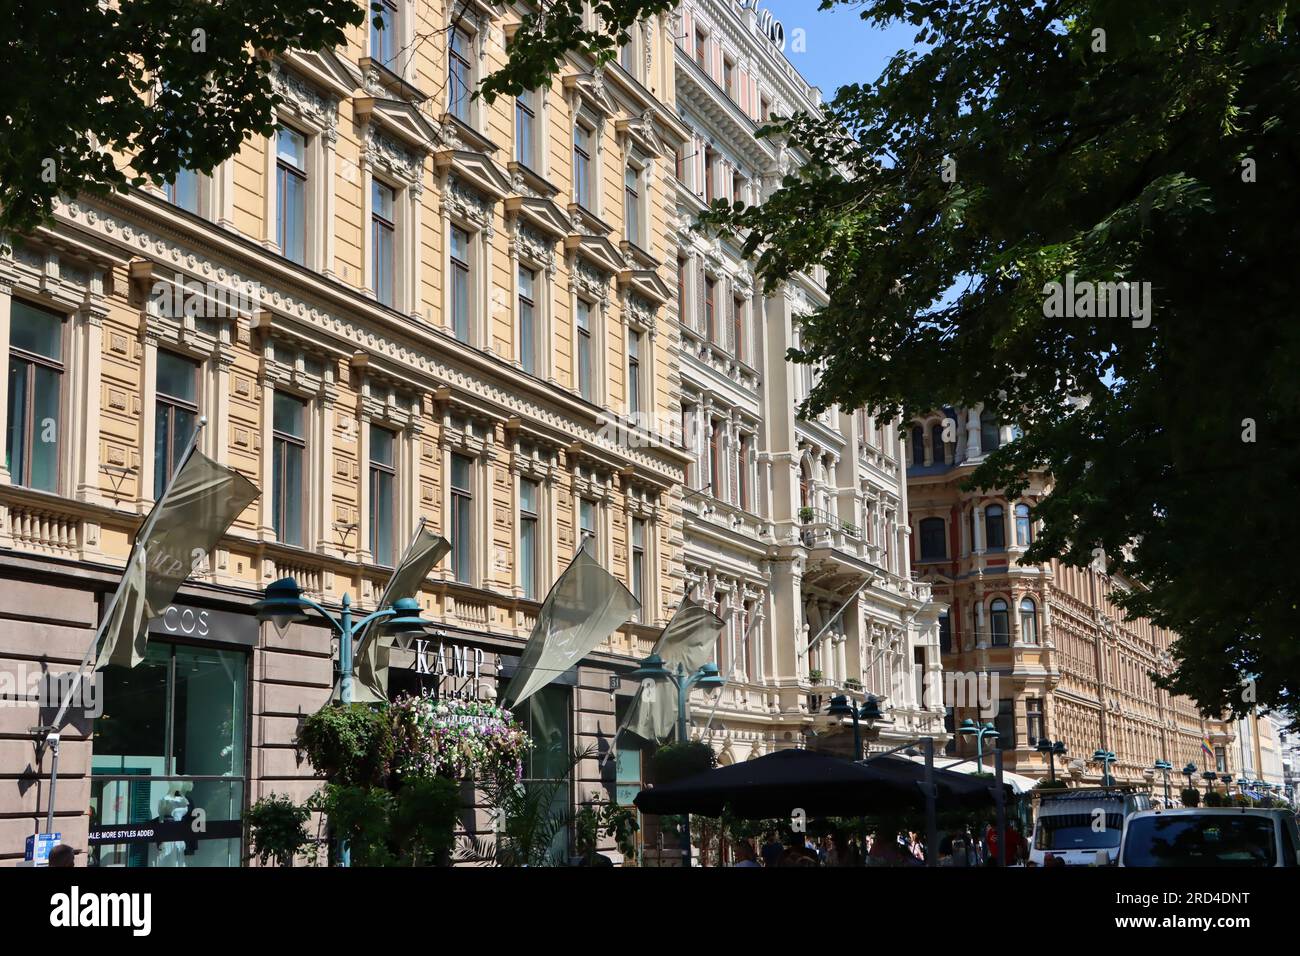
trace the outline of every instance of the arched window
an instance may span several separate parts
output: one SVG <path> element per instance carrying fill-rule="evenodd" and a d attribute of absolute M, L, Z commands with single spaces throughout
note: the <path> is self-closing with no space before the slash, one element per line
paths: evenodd
<path fill-rule="evenodd" d="M 1006 542 L 1004 512 L 1000 505 L 989 505 L 985 510 L 986 550 L 1005 550 Z"/>
<path fill-rule="evenodd" d="M 920 542 L 920 561 L 942 560 L 946 558 L 946 535 L 944 519 L 939 517 L 924 518 L 919 522 Z"/>
<path fill-rule="evenodd" d="M 911 434 L 912 454 L 912 462 L 913 466 L 922 466 L 924 463 L 924 429 L 920 426 L 915 426 L 912 430 Z"/>
<path fill-rule="evenodd" d="M 1039 644 L 1038 637 L 1036 610 L 1036 604 L 1031 598 L 1025 597 L 1020 604 L 1020 622 L 1021 642 L 1029 644 Z"/>
<path fill-rule="evenodd" d="M 1010 637 L 1008 604 L 1004 599 L 996 598 L 990 604 L 991 640 L 992 646 L 1008 646 Z"/>
<path fill-rule="evenodd" d="M 1015 509 L 1015 524 L 1016 544 L 1023 547 L 1032 544 L 1032 531 L 1029 506 L 1025 504 L 1016 504 Z"/>
<path fill-rule="evenodd" d="M 981 452 L 986 454 L 997 449 L 1000 445 L 1000 427 L 996 416 L 986 410 L 981 413 L 980 421 L 981 429 Z"/>
<path fill-rule="evenodd" d="M 931 426 L 931 441 L 933 452 L 933 462 L 936 464 L 946 464 L 945 445 L 943 434 L 944 430 L 942 424 L 935 424 Z"/>

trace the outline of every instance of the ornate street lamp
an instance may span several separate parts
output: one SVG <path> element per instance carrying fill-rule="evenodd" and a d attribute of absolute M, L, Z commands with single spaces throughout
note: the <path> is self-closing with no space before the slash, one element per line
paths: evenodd
<path fill-rule="evenodd" d="M 1001 736 L 992 723 L 986 723 L 982 726 L 978 726 L 974 720 L 967 718 L 962 723 L 957 731 L 964 736 L 974 735 L 977 743 L 977 767 L 979 773 L 983 773 L 982 763 L 983 741 L 986 737 L 992 740 L 997 740 Z"/>
<path fill-rule="evenodd" d="M 1164 777 L 1165 803 L 1167 809 L 1171 801 L 1170 788 L 1170 773 L 1173 769 L 1172 764 L 1166 760 L 1162 759 L 1158 759 L 1154 764 L 1154 769 L 1162 772 Z"/>
<path fill-rule="evenodd" d="M 1049 779 L 1054 786 L 1056 780 L 1054 766 L 1055 756 L 1065 757 L 1067 750 L 1066 745 L 1061 741 L 1052 742 L 1044 736 L 1037 741 L 1036 750 L 1047 757 L 1049 761 Z"/>

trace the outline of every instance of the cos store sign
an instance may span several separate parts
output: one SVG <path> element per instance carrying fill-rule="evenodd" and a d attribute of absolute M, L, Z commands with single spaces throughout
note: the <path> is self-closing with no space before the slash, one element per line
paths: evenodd
<path fill-rule="evenodd" d="M 150 635 L 168 636 L 237 645 L 247 647 L 255 647 L 258 642 L 259 626 L 254 614 L 239 614 L 227 611 L 173 604 L 168 606 L 160 616 L 150 621 L 149 630 Z"/>

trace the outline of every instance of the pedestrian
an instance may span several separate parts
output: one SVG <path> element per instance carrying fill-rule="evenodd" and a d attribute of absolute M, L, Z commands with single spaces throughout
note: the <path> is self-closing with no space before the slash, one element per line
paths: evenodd
<path fill-rule="evenodd" d="M 50 850 L 48 858 L 48 867 L 75 867 L 75 852 L 73 848 L 67 844 L 59 843 Z"/>
<path fill-rule="evenodd" d="M 755 868 L 760 866 L 756 858 L 756 854 L 752 845 L 748 839 L 740 839 L 735 846 L 735 861 L 732 866 L 738 868 Z"/>
<path fill-rule="evenodd" d="M 761 851 L 763 865 L 769 867 L 778 866 L 783 854 L 786 849 L 777 838 L 775 831 L 768 831 L 765 836 L 765 841 Z"/>

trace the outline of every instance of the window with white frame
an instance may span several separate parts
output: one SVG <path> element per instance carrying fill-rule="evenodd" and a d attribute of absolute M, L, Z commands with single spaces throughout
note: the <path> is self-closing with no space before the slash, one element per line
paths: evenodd
<path fill-rule="evenodd" d="M 369 547 L 373 561 L 377 564 L 390 567 L 395 566 L 396 558 L 395 527 L 397 520 L 398 499 L 397 494 L 397 436 L 387 428 L 372 424 L 369 433 Z"/>
<path fill-rule="evenodd" d="M 540 165 L 538 158 L 538 103 L 540 98 L 537 91 L 523 91 L 515 99 L 515 161 L 537 171 Z"/>
<path fill-rule="evenodd" d="M 637 416 L 641 412 L 644 387 L 641 365 L 641 356 L 643 333 L 635 328 L 629 328 L 628 334 L 627 357 L 627 409 L 629 416 Z"/>
<path fill-rule="evenodd" d="M 308 180 L 307 156 L 308 150 L 308 137 L 289 126 L 280 126 L 276 134 L 276 241 L 282 255 L 299 264 L 307 264 Z"/>
<path fill-rule="evenodd" d="M 541 487 L 538 481 L 521 477 L 519 484 L 519 580 L 523 599 L 538 600 L 540 592 L 540 561 Z"/>
<path fill-rule="evenodd" d="M 278 541 L 300 547 L 305 546 L 307 534 L 304 503 L 307 499 L 307 425 L 308 403 L 293 395 L 278 391 L 274 393 L 273 408 L 272 526 Z"/>
<path fill-rule="evenodd" d="M 66 319 L 65 315 L 16 299 L 11 299 L 5 463 L 13 484 L 50 492 L 60 491 L 60 460 L 64 374 L 65 369 L 64 346 Z"/>
<path fill-rule="evenodd" d="M 400 47 L 400 26 L 398 0 L 370 0 L 372 15 L 370 29 L 370 56 L 389 69 L 396 70 L 396 63 Z M 380 9 L 374 10 L 375 5 Z"/>
<path fill-rule="evenodd" d="M 450 229 L 450 240 L 449 269 L 451 325 L 454 336 L 460 341 L 466 343 L 470 342 L 475 297 L 472 278 L 472 258 L 471 235 L 468 230 L 453 224 Z"/>
<path fill-rule="evenodd" d="M 593 305 L 584 299 L 577 299 L 576 304 L 575 337 L 576 361 L 576 379 L 579 395 L 587 401 L 595 401 L 594 380 L 594 355 L 592 317 Z"/>
<path fill-rule="evenodd" d="M 573 201 L 583 207 L 594 212 L 594 172 L 593 159 L 595 151 L 595 134 L 593 129 L 581 120 L 574 125 L 573 148 Z"/>
<path fill-rule="evenodd" d="M 646 245 L 643 237 L 644 215 L 644 172 L 643 168 L 629 161 L 625 171 L 624 209 L 625 213 L 625 238 L 631 243 L 642 246 Z"/>
<path fill-rule="evenodd" d="M 457 119 L 467 124 L 472 122 L 473 60 L 473 37 L 468 31 L 458 24 L 451 30 L 449 42 L 448 61 L 448 112 Z"/>
<path fill-rule="evenodd" d="M 153 493 L 155 500 L 161 497 L 187 448 L 196 428 L 199 414 L 199 394 L 200 363 L 166 350 L 158 350 L 156 367 Z"/>
<path fill-rule="evenodd" d="M 163 192 L 168 201 L 174 205 L 197 215 L 202 215 L 202 194 L 204 185 L 203 174 L 195 170 L 181 168 L 172 179 L 164 183 Z"/>
<path fill-rule="evenodd" d="M 521 264 L 518 269 L 518 295 L 517 299 L 519 360 L 524 370 L 530 374 L 537 374 L 537 306 L 536 297 L 537 271 Z"/>
<path fill-rule="evenodd" d="M 454 453 L 450 457 L 449 505 L 450 511 L 447 526 L 452 546 L 451 565 L 455 581 L 472 585 L 475 581 L 474 566 L 474 460 L 468 456 Z"/>
<path fill-rule="evenodd" d="M 647 592 L 647 519 L 640 517 L 633 517 L 631 521 L 631 546 L 630 550 L 631 562 L 630 574 L 631 580 L 631 592 L 641 607 L 637 613 L 637 619 L 644 622 L 652 619 L 653 615 L 644 605 Z"/>
<path fill-rule="evenodd" d="M 598 524 L 598 513 L 599 507 L 596 501 L 582 496 L 579 500 L 579 546 L 590 540 L 589 553 L 599 561 L 602 553 Z"/>
<path fill-rule="evenodd" d="M 398 191 L 393 187 L 377 179 L 372 179 L 371 228 L 371 248 L 374 291 L 377 301 L 386 306 L 393 307 L 396 303 L 397 244 L 396 239 L 396 211 Z"/>

